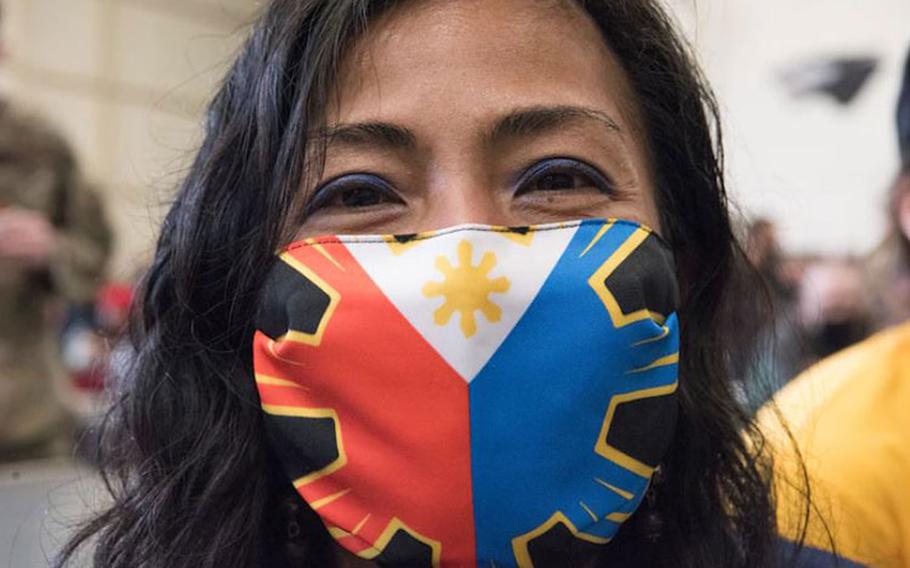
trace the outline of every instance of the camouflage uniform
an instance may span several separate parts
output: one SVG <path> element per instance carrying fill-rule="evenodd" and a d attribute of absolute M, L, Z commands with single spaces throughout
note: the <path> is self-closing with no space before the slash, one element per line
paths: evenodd
<path fill-rule="evenodd" d="M 92 301 L 110 251 L 111 235 L 98 197 L 80 177 L 74 157 L 68 146 L 57 134 L 35 119 L 22 116 L 0 100 L 0 207 L 17 207 L 42 212 L 56 229 L 57 239 L 46 269 L 28 270 L 0 258 L 0 460 L 46 454 L 61 443 L 66 421 L 59 394 L 63 376 L 59 354 L 59 328 L 52 313 L 64 303 L 82 304 Z"/>

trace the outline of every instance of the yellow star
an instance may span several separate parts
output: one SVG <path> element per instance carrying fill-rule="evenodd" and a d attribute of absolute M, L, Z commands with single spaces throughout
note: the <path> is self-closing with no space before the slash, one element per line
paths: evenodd
<path fill-rule="evenodd" d="M 473 247 L 467 240 L 463 240 L 457 245 L 458 267 L 454 267 L 444 255 L 438 256 L 434 264 L 444 277 L 444 282 L 427 282 L 423 288 L 423 294 L 427 297 L 445 296 L 445 302 L 434 313 L 434 320 L 437 325 L 446 325 L 457 310 L 461 315 L 460 326 L 465 337 L 471 337 L 476 333 L 477 327 L 474 311 L 479 309 L 488 322 L 494 323 L 500 320 L 502 311 L 500 307 L 488 299 L 490 293 L 504 293 L 510 289 L 510 281 L 503 276 L 491 280 L 487 276 L 496 264 L 496 255 L 491 252 L 485 253 L 477 267 L 472 265 Z"/>

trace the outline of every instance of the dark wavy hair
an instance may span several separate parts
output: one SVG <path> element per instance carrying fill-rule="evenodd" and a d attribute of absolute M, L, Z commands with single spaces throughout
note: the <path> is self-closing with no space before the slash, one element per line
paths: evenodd
<path fill-rule="evenodd" d="M 251 345 L 260 290 L 276 249 L 289 239 L 289 214 L 297 209 L 304 180 L 317 170 L 319 150 L 308 145 L 307 134 L 321 128 L 340 59 L 373 19 L 397 2 L 390 0 L 274 0 L 266 9 L 208 109 L 204 140 L 163 224 L 156 252 L 135 307 L 131 336 L 135 354 L 131 370 L 117 388 L 114 404 L 103 425 L 103 474 L 113 500 L 70 540 L 57 561 L 62 567 L 85 553 L 98 568 L 168 567 L 326 566 L 332 564 L 330 537 L 278 468 L 266 443 L 258 396 L 252 378 Z M 732 231 L 723 177 L 723 158 L 717 106 L 690 53 L 657 0 L 578 0 L 596 22 L 631 81 L 645 123 L 665 237 L 676 253 L 682 303 L 679 314 L 682 325 L 679 418 L 675 436 L 646 501 L 604 551 L 603 564 L 705 568 L 773 566 L 775 526 L 769 464 L 758 431 L 736 400 L 730 366 L 749 345 L 741 332 L 755 325 L 754 294 L 742 294 L 746 262 Z"/>

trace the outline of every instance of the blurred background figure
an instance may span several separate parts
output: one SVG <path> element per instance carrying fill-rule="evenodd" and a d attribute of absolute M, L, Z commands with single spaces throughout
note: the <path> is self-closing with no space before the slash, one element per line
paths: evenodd
<path fill-rule="evenodd" d="M 28 268 L 3 260 L 0 272 L 0 453 L 9 437 L 33 439 L 0 456 L 0 472 L 0 565 L 21 568 L 46 566 L 61 542 L 61 537 L 91 505 L 95 487 L 101 485 L 88 462 L 94 457 L 92 426 L 106 411 L 107 388 L 131 355 L 118 340 L 135 278 L 147 262 L 162 211 L 199 139 L 202 111 L 247 31 L 246 24 L 263 3 L 243 0 L 2 0 L 2 37 L 8 41 L 0 66 L 0 99 L 6 101 L 0 124 L 0 205 L 41 212 L 53 230 L 48 262 Z M 28 181 L 28 186 L 4 177 L 8 171 Z M 34 143 L 36 130 L 48 134 L 44 143 Z M 55 452 L 67 449 L 50 459 L 24 459 Z M 27 150 L 26 143 L 46 149 L 41 154 Z M 32 205 L 17 201 L 25 195 L 36 201 Z M 31 314 L 26 322 L 17 309 Z M 71 430 L 78 444 L 73 452 Z"/>
<path fill-rule="evenodd" d="M 799 297 L 802 266 L 798 261 L 786 255 L 779 241 L 777 225 L 767 217 L 758 217 L 749 223 L 744 239 L 746 253 L 757 274 L 764 282 L 769 295 L 768 300 L 774 315 L 766 329 L 757 330 L 752 360 L 732 362 L 735 376 L 740 377 L 741 397 L 743 403 L 749 411 L 754 412 L 802 368 L 805 351 L 801 328 L 794 316 Z"/>
<path fill-rule="evenodd" d="M 40 119 L 22 114 L 7 100 L 0 98 L 0 461 L 42 457 L 66 451 L 71 439 L 70 426 L 60 397 L 66 385 L 60 359 L 59 340 L 63 313 L 68 305 L 92 305 L 111 247 L 111 236 L 98 195 L 82 178 L 72 151 L 60 135 Z"/>
<path fill-rule="evenodd" d="M 776 449 L 775 472 L 779 526 L 790 538 L 802 532 L 800 497 L 808 491 L 814 501 L 806 531 L 807 545 L 823 548 L 836 547 L 838 553 L 865 566 L 888 568 L 910 567 L 910 496 L 905 487 L 910 474 L 910 412 L 910 321 L 898 322 L 910 313 L 910 297 L 907 293 L 908 243 L 910 236 L 910 192 L 906 188 L 910 165 L 910 58 L 909 53 L 898 104 L 898 137 L 902 160 L 901 171 L 892 193 L 892 232 L 867 262 L 876 269 L 867 273 L 867 287 L 856 264 L 827 262 L 816 267 L 807 277 L 807 293 L 820 299 L 804 306 L 814 324 L 818 355 L 839 349 L 861 336 L 871 324 L 889 328 L 816 364 L 791 382 L 758 414 L 769 442 Z M 864 324 L 864 300 L 870 293 L 874 308 Z"/>
<path fill-rule="evenodd" d="M 770 219 L 765 217 L 759 217 L 750 223 L 746 237 L 746 252 L 753 265 L 766 282 L 775 301 L 780 302 L 786 307 L 794 301 L 798 292 L 800 274 L 799 269 L 792 260 L 785 256 L 779 241 L 777 225 Z"/>
<path fill-rule="evenodd" d="M 866 338 L 871 330 L 868 300 L 861 263 L 851 258 L 822 258 L 811 263 L 805 268 L 800 285 L 798 311 L 799 320 L 803 330 L 805 343 L 805 358 L 797 371 L 802 370 L 818 360 L 833 354 Z"/>
<path fill-rule="evenodd" d="M 902 167 L 893 184 L 889 204 L 889 233 L 883 241 L 869 257 L 865 265 L 866 284 L 871 302 L 872 320 L 875 326 L 881 329 L 910 319 L 910 84 L 910 56 L 904 70 L 905 78 L 897 116 Z"/>
<path fill-rule="evenodd" d="M 755 411 L 795 376 L 819 360 L 865 339 L 872 330 L 866 279 L 863 270 L 863 262 L 849 257 L 787 254 L 779 242 L 776 224 L 770 219 L 761 216 L 750 223 L 745 238 L 746 252 L 758 274 L 765 282 L 774 316 L 771 327 L 758 333 L 754 360 L 748 363 L 748 368 L 737 373 L 744 377 L 743 400 L 749 410 Z"/>

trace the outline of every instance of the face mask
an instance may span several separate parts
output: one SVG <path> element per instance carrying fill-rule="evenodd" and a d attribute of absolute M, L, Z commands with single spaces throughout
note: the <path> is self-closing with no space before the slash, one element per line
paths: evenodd
<path fill-rule="evenodd" d="M 581 549 L 597 555 L 640 504 L 676 426 L 679 336 L 676 312 L 678 297 L 671 252 L 652 231 L 626 220 L 586 221 L 518 228 L 466 226 L 407 236 L 336 236 L 308 239 L 287 246 L 267 280 L 254 342 L 254 367 L 270 444 L 296 488 L 339 544 L 356 555 L 387 565 L 428 566 L 543 566 L 560 551 Z"/>

